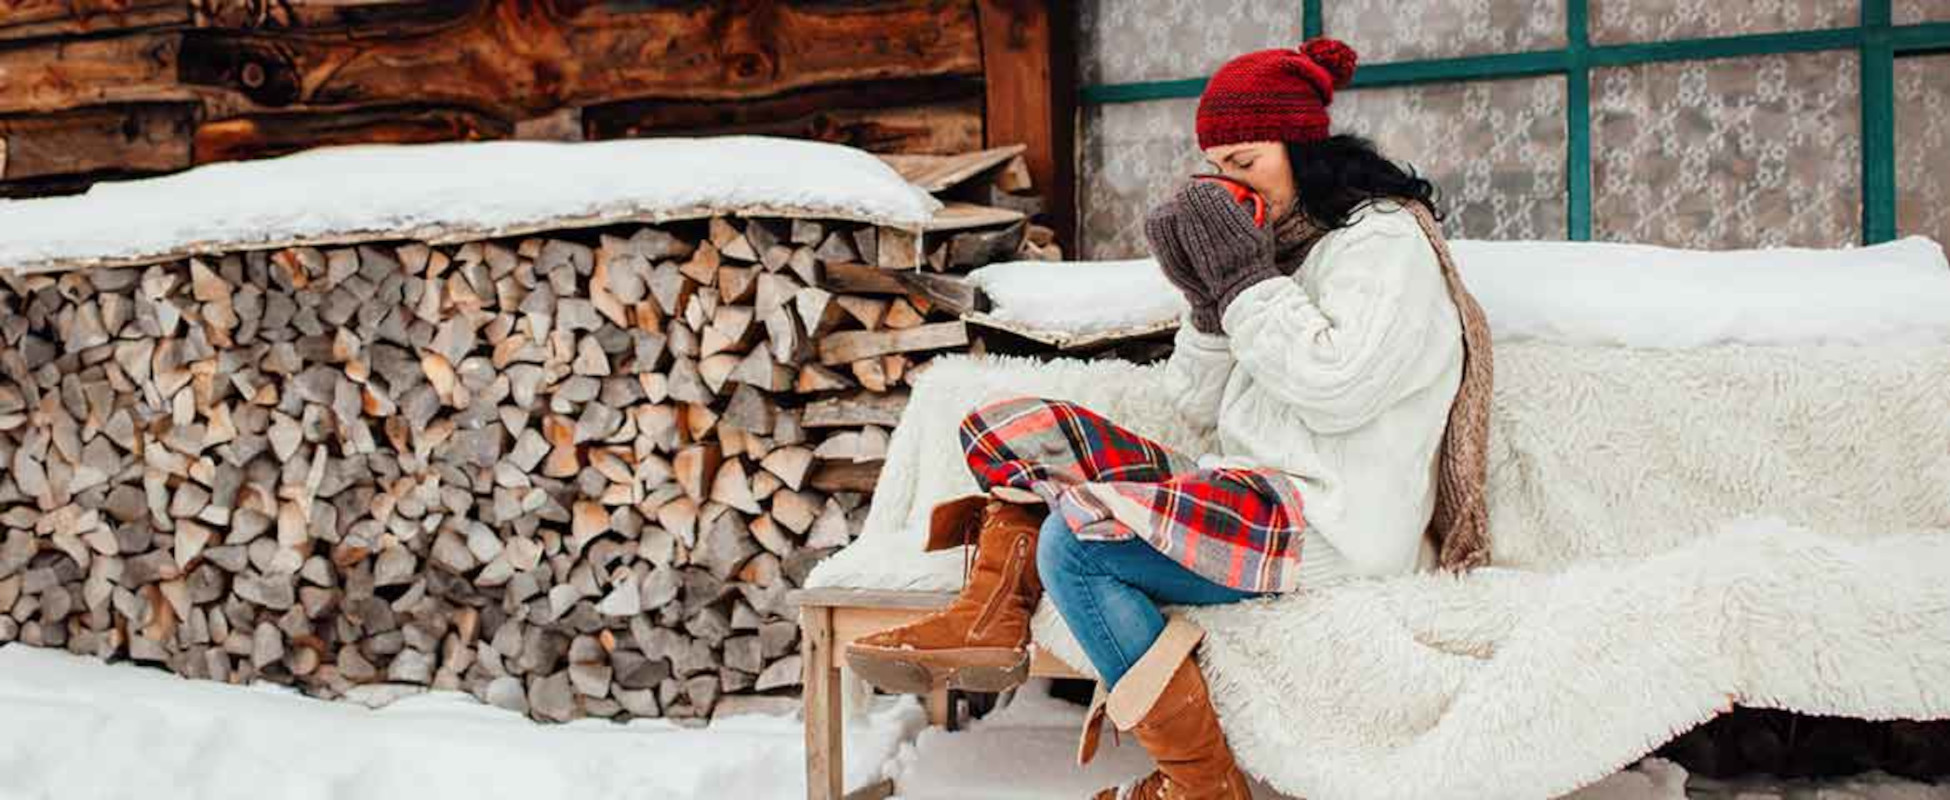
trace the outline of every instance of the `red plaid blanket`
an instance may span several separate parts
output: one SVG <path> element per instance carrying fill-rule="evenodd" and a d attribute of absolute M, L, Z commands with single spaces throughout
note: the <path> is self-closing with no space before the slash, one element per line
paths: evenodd
<path fill-rule="evenodd" d="M 1302 499 L 1288 477 L 1274 469 L 1199 469 L 1193 459 L 1115 425 L 1073 402 L 1019 396 L 983 405 L 963 418 L 959 432 L 966 460 L 984 491 L 1003 485 L 1034 492 L 1083 539 L 1116 540 L 1139 537 L 1204 578 L 1243 591 L 1288 591 L 1296 587 L 1303 530 Z"/>

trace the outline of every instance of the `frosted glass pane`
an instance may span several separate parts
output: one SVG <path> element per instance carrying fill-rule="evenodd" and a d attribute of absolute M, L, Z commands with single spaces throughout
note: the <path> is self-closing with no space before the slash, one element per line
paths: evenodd
<path fill-rule="evenodd" d="M 1912 24 L 1937 21 L 1950 21 L 1950 0 L 1895 0 L 1892 9 L 1892 16 L 1894 24 Z"/>
<path fill-rule="evenodd" d="M 1860 156 L 1858 63 L 1854 51 L 1829 51 L 1758 57 L 1645 64 L 1592 71 L 1594 238 L 1715 249 L 1762 246 L 1846 246 L 1860 240 Z"/>
<path fill-rule="evenodd" d="M 1087 259 L 1141 258 L 1149 253 L 1141 227 L 1147 210 L 1205 162 L 1197 147 L 1194 129 L 1196 98 L 1135 103 L 1086 107 L 1080 136 L 1081 186 L 1079 201 L 1082 254 Z"/>
<path fill-rule="evenodd" d="M 1591 40 L 1601 43 L 1633 42 L 1777 32 L 1853 26 L 1859 22 L 1858 0 L 1652 0 L 1590 0 Z"/>
<path fill-rule="evenodd" d="M 1323 28 L 1327 34 L 1344 40 L 1356 49 L 1364 63 L 1372 63 L 1560 48 L 1565 45 L 1563 0 L 1323 0 Z"/>
<path fill-rule="evenodd" d="M 1301 0 L 1083 0 L 1080 7 L 1079 70 L 1083 85 L 1204 77 L 1233 56 L 1258 49 L 1297 46 L 1301 41 L 1303 21 Z"/>
<path fill-rule="evenodd" d="M 1897 158 L 1897 227 L 1899 234 L 1923 234 L 1941 243 L 1950 243 L 1950 78 L 1950 54 L 1900 58 L 1895 61 L 1896 98 L 1895 111 Z"/>
<path fill-rule="evenodd" d="M 1445 234 L 1457 238 L 1500 239 L 1560 239 L 1566 235 L 1565 191 L 1566 91 L 1562 76 L 1355 90 L 1338 94 L 1333 107 L 1334 133 L 1355 133 L 1373 139 L 1386 156 L 1409 165 L 1438 186 L 1440 203 L 1447 212 Z"/>

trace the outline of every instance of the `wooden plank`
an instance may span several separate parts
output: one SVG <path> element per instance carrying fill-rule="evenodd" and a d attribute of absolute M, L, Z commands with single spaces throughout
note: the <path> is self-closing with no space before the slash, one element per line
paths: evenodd
<path fill-rule="evenodd" d="M 820 340 L 818 348 L 821 363 L 829 366 L 890 353 L 943 349 L 963 346 L 968 343 L 966 327 L 960 320 L 948 322 L 935 323 L 902 330 L 862 331 L 845 331 L 832 333 Z"/>
<path fill-rule="evenodd" d="M 125 35 L 100 38 L 43 40 L 0 48 L 0 113 L 47 112 L 90 106 L 159 101 L 196 101 L 195 91 L 178 83 L 178 68 L 181 34 L 173 32 L 144 31 Z"/>
<path fill-rule="evenodd" d="M 1073 0 L 977 0 L 984 64 L 986 139 L 990 147 L 1018 143 L 1025 145 L 1023 156 L 1036 187 L 1051 197 L 1050 223 L 1057 232 L 1059 241 L 1075 243 L 1074 125 L 1077 93 L 1075 32 L 1078 10 Z"/>
<path fill-rule="evenodd" d="M 267 112 L 208 122 L 196 129 L 194 155 L 196 163 L 261 158 L 294 152 L 313 147 L 360 143 L 414 143 L 463 140 L 470 141 L 507 138 L 515 134 L 514 126 L 503 119 L 460 108 L 403 106 L 326 111 Z"/>
<path fill-rule="evenodd" d="M 125 173 L 156 173 L 184 169 L 192 164 L 192 135 L 199 112 L 195 103 L 139 103 L 0 117 L 0 140 L 6 140 L 8 156 L 0 166 L 0 181 L 59 175 L 77 175 L 102 172 Z"/>
<path fill-rule="evenodd" d="M 814 606 L 800 608 L 801 643 L 807 790 L 808 800 L 841 800 L 844 794 L 844 770 L 842 696 L 839 683 L 840 671 L 835 659 L 840 651 L 833 638 L 832 609 Z"/>
<path fill-rule="evenodd" d="M 191 0 L 196 24 L 200 27 L 258 30 L 302 29 L 314 33 L 329 29 L 358 28 L 395 29 L 406 26 L 421 26 L 460 19 L 480 4 L 472 0 L 280 0 L 272 4 L 261 0 Z"/>
<path fill-rule="evenodd" d="M 1004 225 L 1024 220 L 1026 215 L 1014 209 L 998 208 L 951 200 L 926 223 L 924 230 L 928 232 L 953 231 Z"/>
<path fill-rule="evenodd" d="M 906 294 L 907 286 L 899 277 L 903 272 L 883 269 L 869 264 L 847 261 L 838 261 L 825 263 L 821 270 L 819 286 L 837 293 L 850 294 Z"/>
<path fill-rule="evenodd" d="M 191 8 L 181 0 L 0 0 L 0 40 L 7 40 L 103 33 L 113 31 L 183 24 L 190 22 Z"/>
<path fill-rule="evenodd" d="M 902 76 L 973 76 L 982 70 L 978 36 L 971 4 L 907 0 L 837 3 L 803 0 L 757 3 L 615 4 L 487 0 L 458 21 L 375 37 L 355 38 L 259 31 L 191 30 L 184 37 L 181 77 L 185 83 L 233 92 L 265 107 L 406 103 L 433 97 L 509 119 L 529 118 L 570 107 L 634 98 L 744 99 L 765 97 L 810 86 Z M 564 65 L 601 65 L 587 70 Z"/>
<path fill-rule="evenodd" d="M 950 189 L 972 177 L 1015 157 L 1026 149 L 1024 145 L 1013 144 L 954 155 L 914 155 L 880 154 L 880 158 L 891 166 L 907 181 L 928 192 L 935 193 Z"/>
<path fill-rule="evenodd" d="M 875 490 L 879 475 L 885 463 L 878 461 L 861 462 L 841 461 L 825 461 L 817 464 L 807 479 L 806 484 L 815 489 L 830 492 L 848 491 L 871 492 Z"/>
<path fill-rule="evenodd" d="M 661 135 L 716 135 L 739 134 L 771 135 L 829 141 L 881 153 L 919 153 L 979 147 L 982 136 L 982 88 L 979 81 L 965 75 L 865 81 L 801 89 L 763 98 L 729 100 L 637 99 L 588 106 L 582 112 L 586 138 L 594 140 Z"/>

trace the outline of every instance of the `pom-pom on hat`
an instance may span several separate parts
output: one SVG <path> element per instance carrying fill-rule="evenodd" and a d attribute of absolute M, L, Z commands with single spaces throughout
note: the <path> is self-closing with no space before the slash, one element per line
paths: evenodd
<path fill-rule="evenodd" d="M 1240 55 L 1223 65 L 1208 81 L 1197 107 L 1196 126 L 1199 148 L 1250 141 L 1312 141 L 1328 137 L 1330 124 L 1328 109 L 1336 89 L 1342 88 L 1352 79 L 1358 58 L 1354 50 L 1339 40 L 1318 36 L 1295 48 L 1268 49 Z"/>

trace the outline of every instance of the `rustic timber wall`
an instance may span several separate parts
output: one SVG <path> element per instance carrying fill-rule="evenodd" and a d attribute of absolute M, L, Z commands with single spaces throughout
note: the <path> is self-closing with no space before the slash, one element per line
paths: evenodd
<path fill-rule="evenodd" d="M 1021 142 L 1035 183 L 1050 192 L 1051 224 L 1065 242 L 1070 236 L 1072 45 L 1070 4 L 1019 0 L 679 0 L 672 2 L 533 0 L 0 0 L 0 197 L 73 192 L 96 180 L 171 172 L 201 163 L 260 157 L 326 144 L 516 138 L 579 139 L 741 132 L 817 138 L 879 152 L 952 153 Z"/>

